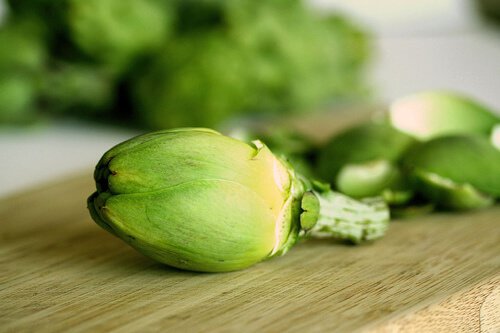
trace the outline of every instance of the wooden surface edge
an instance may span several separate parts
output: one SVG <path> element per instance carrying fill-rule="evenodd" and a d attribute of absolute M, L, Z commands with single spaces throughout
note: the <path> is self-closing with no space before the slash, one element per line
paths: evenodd
<path fill-rule="evenodd" d="M 399 332 L 467 332 L 495 333 L 500 332 L 500 273 L 478 283 L 471 287 L 466 288 L 450 296 L 430 300 L 427 304 L 420 304 L 403 312 L 396 312 L 389 318 L 385 318 L 363 328 L 360 332 L 380 333 Z"/>

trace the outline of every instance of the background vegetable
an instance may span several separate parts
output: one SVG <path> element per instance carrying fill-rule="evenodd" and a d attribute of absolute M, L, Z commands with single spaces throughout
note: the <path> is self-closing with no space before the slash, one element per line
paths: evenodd
<path fill-rule="evenodd" d="M 41 104 L 55 114 L 63 114 L 66 112 L 73 112 L 90 117 L 105 114 L 114 101 L 114 86 L 113 75 L 108 71 L 102 68 L 79 63 L 53 63 L 45 72 L 40 81 L 38 98 Z"/>
<path fill-rule="evenodd" d="M 134 81 L 132 91 L 137 110 L 141 110 L 139 116 L 141 121 L 149 127 L 154 128 L 171 127 L 179 125 L 190 125 L 203 124 L 212 126 L 242 110 L 247 103 L 247 96 L 250 90 L 247 73 L 251 70 L 240 55 L 241 51 L 234 48 L 230 40 L 225 40 L 217 35 L 199 37 L 192 37 L 175 40 L 172 46 L 166 47 L 162 52 L 162 56 L 156 58 L 154 62 L 142 71 Z"/>
<path fill-rule="evenodd" d="M 408 200 L 411 196 L 411 191 L 406 185 L 398 165 L 399 160 L 405 151 L 416 142 L 413 138 L 385 124 L 373 123 L 367 123 L 350 128 L 335 136 L 321 148 L 317 163 L 318 176 L 334 185 L 337 189 L 346 194 L 358 198 L 376 196 L 385 194 L 388 201 L 394 203 L 401 203 Z"/>
<path fill-rule="evenodd" d="M 410 95 L 396 100 L 382 117 L 378 117 L 376 122 L 370 122 L 354 126 L 335 136 L 320 148 L 317 163 L 318 176 L 326 180 L 342 193 L 358 198 L 382 196 L 391 207 L 391 212 L 396 216 L 406 216 L 421 212 L 430 212 L 434 207 L 458 210 L 479 208 L 491 205 L 498 196 L 500 169 L 499 151 L 495 149 L 496 135 L 499 119 L 493 111 L 483 107 L 480 103 L 456 93 L 436 91 L 430 91 Z"/>
<path fill-rule="evenodd" d="M 396 128 L 408 134 L 420 139 L 424 140 L 439 136 L 458 134 L 477 134 L 488 135 L 495 124 L 500 123 L 500 118 L 487 108 L 476 101 L 460 94 L 452 92 L 429 91 L 406 96 L 398 99 L 391 104 L 389 114 L 391 124 Z"/>
<path fill-rule="evenodd" d="M 466 136 L 462 135 L 441 137 L 431 140 L 415 147 L 408 152 L 404 159 L 404 166 L 412 174 L 420 192 L 431 200 L 446 208 L 459 209 L 478 208 L 491 204 L 494 198 L 500 197 L 500 151 L 494 148 L 487 138 L 476 136 Z"/>
<path fill-rule="evenodd" d="M 249 144 L 227 137 L 209 129 L 175 129 L 151 133 L 131 139 L 109 150 L 100 160 L 94 173 L 97 191 L 88 198 L 88 205 L 92 218 L 103 228 L 119 237 L 144 254 L 156 260 L 178 268 L 200 271 L 227 271 L 245 268 L 263 260 L 286 253 L 300 237 L 327 235 L 356 243 L 381 237 L 387 228 L 389 216 L 385 204 L 380 201 L 362 203 L 331 191 L 327 187 L 316 185 L 299 175 L 288 165 L 274 156 L 268 148 L 259 141 Z"/>
<path fill-rule="evenodd" d="M 32 120 L 35 115 L 39 83 L 46 58 L 46 50 L 40 30 L 41 29 L 40 22 L 33 20 L 21 20 L 17 21 L 8 21 L 0 27 L 0 48 L 0 122 L 9 122 L 14 123 Z"/>
<path fill-rule="evenodd" d="M 490 137 L 491 142 L 496 148 L 500 150 L 500 124 L 497 124 L 492 130 Z"/>
<path fill-rule="evenodd" d="M 104 64 L 112 70 L 123 71 L 127 69 L 138 56 L 149 53 L 164 44 L 170 33 L 172 11 L 169 5 L 172 1 L 146 0 L 110 0 L 106 1 L 94 0 L 68 0 L 67 20 L 72 40 L 84 53 Z"/>
<path fill-rule="evenodd" d="M 468 183 L 457 183 L 448 178 L 441 176 L 437 174 L 416 169 L 413 173 L 414 181 L 419 192 L 431 202 L 436 204 L 440 208 L 456 210 L 465 210 L 483 208 L 494 204 L 494 198 L 478 190 L 473 186 Z"/>
<path fill-rule="evenodd" d="M 10 1 L 9 22 L 27 21 L 41 21 L 40 33 L 23 35 L 28 40 L 33 39 L 47 50 L 48 56 L 42 67 L 44 82 L 33 87 L 25 83 L 21 85 L 5 79 L 3 84 L 11 86 L 1 98 L 17 109 L 27 109 L 48 114 L 95 117 L 153 128 L 200 125 L 215 126 L 229 118 L 251 113 L 270 114 L 301 112 L 310 112 L 325 105 L 365 95 L 367 89 L 362 79 L 363 69 L 370 52 L 368 38 L 360 28 L 343 17 L 313 14 L 300 0 L 274 0 L 259 2 L 248 0 L 186 0 L 111 0 L 105 1 L 66 0 L 58 1 L 36 0 Z M 0 118 L 7 122 L 16 111 L 0 107 Z M 52 92 L 45 88 L 52 83 L 56 84 Z M 76 91 L 73 102 L 70 91 Z M 9 50 L 4 53 L 15 54 Z"/>

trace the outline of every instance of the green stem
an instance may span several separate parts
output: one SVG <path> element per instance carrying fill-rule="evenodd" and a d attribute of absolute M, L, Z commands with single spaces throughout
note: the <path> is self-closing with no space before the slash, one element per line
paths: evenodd
<path fill-rule="evenodd" d="M 305 231 L 307 236 L 318 237 L 331 237 L 343 240 L 347 240 L 358 243 L 382 237 L 387 229 L 390 218 L 388 207 L 381 198 L 376 198 L 366 199 L 362 201 L 355 200 L 342 194 L 329 190 L 320 192 L 313 190 L 306 193 L 302 200 L 301 228 Z"/>

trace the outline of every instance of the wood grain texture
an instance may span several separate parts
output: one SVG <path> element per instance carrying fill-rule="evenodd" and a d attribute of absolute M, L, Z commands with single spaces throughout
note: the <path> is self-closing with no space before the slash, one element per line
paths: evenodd
<path fill-rule="evenodd" d="M 441 301 L 414 312 L 408 310 L 408 314 L 393 320 L 385 320 L 380 326 L 370 330 L 377 333 L 402 332 L 467 332 L 496 333 L 500 332 L 500 276 L 495 276 L 491 278 L 463 291 L 457 293 Z"/>
<path fill-rule="evenodd" d="M 368 331 L 392 332 L 405 331 L 433 331 L 437 326 L 421 326 L 431 318 L 442 322 L 441 331 L 478 331 L 485 323 L 494 329 L 500 272 L 500 207 L 464 214 L 435 214 L 424 217 L 394 222 L 385 238 L 372 244 L 355 247 L 324 240 L 299 244 L 284 257 L 273 259 L 243 271 L 220 274 L 203 274 L 179 271 L 156 263 L 144 257 L 94 224 L 86 211 L 85 202 L 93 187 L 90 173 L 0 201 L 0 332 L 150 332 L 161 331 L 184 332 L 337 332 Z M 457 320 L 471 325 L 453 326 Z"/>

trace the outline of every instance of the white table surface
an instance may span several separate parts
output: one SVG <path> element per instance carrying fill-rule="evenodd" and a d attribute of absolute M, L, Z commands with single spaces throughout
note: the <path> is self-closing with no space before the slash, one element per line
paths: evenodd
<path fill-rule="evenodd" d="M 377 54 L 370 75 L 381 101 L 389 101 L 394 98 L 420 90 L 437 88 L 461 91 L 480 100 L 499 112 L 500 108 L 500 29 L 475 28 L 455 33 L 431 34 L 420 34 L 405 36 L 380 37 L 376 39 Z M 103 153 L 115 144 L 137 134 L 137 132 L 82 123 L 59 123 L 55 122 L 27 128 L 0 128 L 0 197 L 10 195 L 51 180 L 92 168 Z"/>

